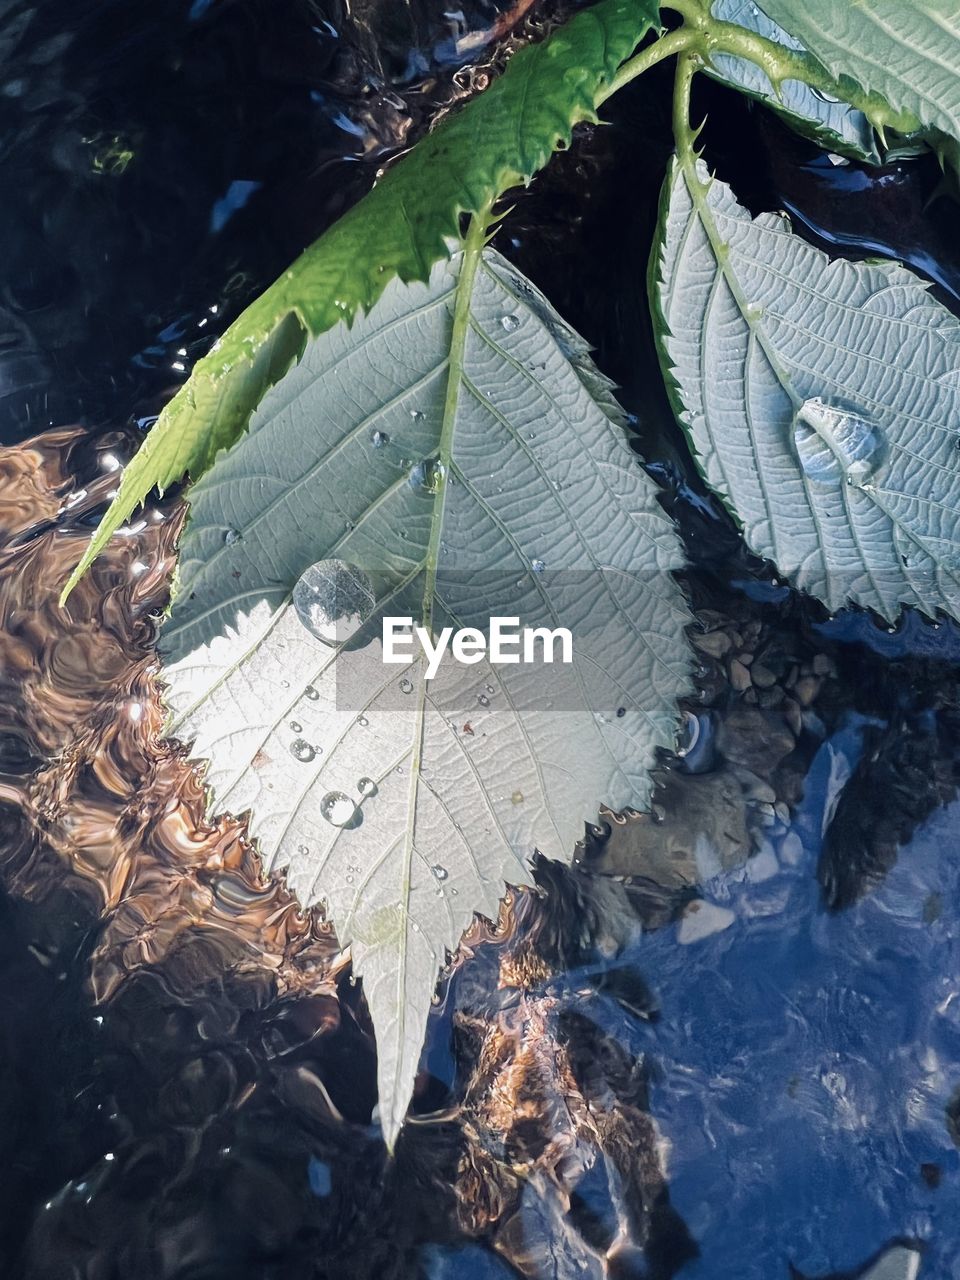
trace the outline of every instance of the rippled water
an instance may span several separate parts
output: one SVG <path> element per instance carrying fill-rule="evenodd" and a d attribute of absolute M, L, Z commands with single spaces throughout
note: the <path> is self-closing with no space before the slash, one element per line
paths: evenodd
<path fill-rule="evenodd" d="M 831 619 L 748 556 L 691 471 L 662 396 L 647 329 L 644 262 L 669 135 L 662 77 L 634 88 L 520 201 L 499 242 L 598 346 L 601 365 L 617 379 L 691 556 L 684 583 L 697 614 L 698 690 L 650 816 L 603 815 L 576 870 L 539 866 L 540 893 L 509 896 L 498 927 L 478 921 L 440 986 L 410 1121 L 394 1162 L 385 1161 L 375 1114 L 375 1046 L 361 997 L 329 926 L 261 875 L 238 820 L 204 821 L 200 778 L 174 745 L 163 743 L 153 644 L 181 512 L 175 500 L 138 518 L 60 612 L 55 597 L 138 438 L 128 418 L 148 418 L 222 322 L 369 183 L 378 165 L 485 71 L 457 71 L 492 47 L 529 7 L 477 1 L 457 14 L 429 2 L 266 5 L 5 5 L 0 40 L 2 239 L 11 247 L 0 288 L 10 338 L 0 350 L 0 537 L 0 990 L 0 1270 L 22 1280 L 287 1277 L 625 1277 L 760 1280 L 869 1274 L 872 1280 L 906 1280 L 921 1245 L 920 1280 L 960 1278 L 954 1208 L 960 1177 L 960 1044 L 957 1034 L 960 723 L 960 627 L 909 616 L 892 632 L 855 611 Z M 813 235 L 906 254 L 952 295 L 957 249 L 942 235 L 947 209 L 924 160 L 872 175 L 824 164 L 765 117 L 711 88 L 712 154 L 756 208 L 789 204 Z"/>

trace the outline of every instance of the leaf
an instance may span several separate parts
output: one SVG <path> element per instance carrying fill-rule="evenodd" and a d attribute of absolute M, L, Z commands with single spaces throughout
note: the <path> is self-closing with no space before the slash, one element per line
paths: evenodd
<path fill-rule="evenodd" d="M 727 53 L 712 53 L 705 70 L 715 78 L 750 95 L 776 111 L 790 124 L 801 132 L 810 135 L 823 145 L 847 155 L 875 164 L 879 161 L 872 127 L 862 112 L 842 102 L 830 100 L 799 80 L 785 80 L 778 91 L 759 64 Z M 736 24 L 791 49 L 799 50 L 804 47 L 773 21 L 751 0 L 714 0 L 711 10 L 713 18 Z"/>
<path fill-rule="evenodd" d="M 767 213 L 753 220 L 724 183 L 709 180 L 705 166 L 674 161 L 665 184 L 652 284 L 661 353 L 681 423 L 686 427 L 702 471 L 741 524 L 747 544 L 834 610 L 849 600 L 870 607 L 892 622 L 901 603 L 960 617 L 960 454 L 957 447 L 960 418 L 960 325 L 911 272 L 891 262 L 834 260 L 791 233 L 788 219 Z"/>
<path fill-rule="evenodd" d="M 688 689 L 687 611 L 670 571 L 681 563 L 680 543 L 626 441 L 610 385 L 590 363 L 585 345 L 532 286 L 475 236 L 467 252 L 434 267 L 428 286 L 391 284 L 370 316 L 321 336 L 307 348 L 301 365 L 267 398 L 246 436 L 193 489 L 175 602 L 162 638 L 174 731 L 210 762 L 207 777 L 219 807 L 248 811 L 267 866 L 282 869 L 305 904 L 326 899 L 343 944 L 349 943 L 378 1032 L 381 1123 L 391 1145 L 406 1113 L 439 966 L 477 910 L 495 917 L 504 882 L 527 883 L 533 849 L 566 861 L 601 801 L 616 807 L 647 802 L 656 748 L 672 746 L 677 698 Z M 488 628 L 493 615 L 573 631 L 573 664 L 463 665 L 448 658 L 429 682 L 420 656 L 399 667 L 383 663 L 380 615 L 431 618 L 435 634 L 444 626 Z M 332 557 L 354 583 L 364 573 L 377 588 L 379 606 L 365 628 L 338 654 L 303 625 L 291 594 L 307 568 Z"/>
<path fill-rule="evenodd" d="M 955 140 L 960 139 L 960 9 L 954 0 L 823 0 L 763 0 L 763 10 L 815 55 L 836 78 L 849 77 L 867 91 L 880 94 L 896 111 L 914 116 L 926 130 L 940 131 Z"/>
<path fill-rule="evenodd" d="M 155 486 L 161 493 L 188 474 L 195 481 L 209 469 L 218 453 L 241 436 L 256 405 L 301 354 L 306 339 L 370 309 L 392 279 L 427 281 L 432 266 L 460 239 L 461 215 L 483 213 L 509 188 L 530 181 L 557 147 L 569 141 L 575 123 L 596 119 L 596 109 L 620 64 L 659 19 L 655 0 L 600 0 L 538 44 L 517 51 L 501 78 L 427 135 L 236 320 L 168 405 L 124 473 L 120 488 L 64 590 L 62 602 L 114 533 Z"/>

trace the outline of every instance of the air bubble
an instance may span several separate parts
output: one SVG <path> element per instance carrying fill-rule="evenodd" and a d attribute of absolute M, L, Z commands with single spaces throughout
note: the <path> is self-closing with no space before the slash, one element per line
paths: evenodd
<path fill-rule="evenodd" d="M 339 827 L 346 827 L 355 821 L 358 813 L 357 805 L 351 798 L 341 791 L 330 791 L 321 799 L 320 810 L 322 817 L 332 825 Z"/>
<path fill-rule="evenodd" d="M 500 323 L 502 328 L 509 333 L 515 332 L 520 326 L 520 319 L 514 314 L 505 314 L 500 317 Z"/>
<path fill-rule="evenodd" d="M 290 745 L 290 753 L 299 761 L 305 763 L 311 762 L 317 754 L 315 748 L 303 738 L 298 738 Z"/>
<path fill-rule="evenodd" d="M 316 638 L 331 647 L 347 643 L 358 633 L 373 611 L 376 599 L 369 577 L 359 568 L 340 560 L 329 559 L 316 562 L 303 573 L 294 587 L 293 604 L 301 623 Z"/>

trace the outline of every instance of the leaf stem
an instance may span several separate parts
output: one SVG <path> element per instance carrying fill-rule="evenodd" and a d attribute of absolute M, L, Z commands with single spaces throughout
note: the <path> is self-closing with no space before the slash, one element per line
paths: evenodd
<path fill-rule="evenodd" d="M 691 92 L 693 79 L 702 64 L 700 58 L 695 54 L 688 51 L 680 55 L 677 64 L 673 100 L 673 126 L 676 149 L 681 162 L 686 165 L 696 161 L 694 147 L 698 131 L 694 129 L 690 120 Z"/>
<path fill-rule="evenodd" d="M 619 90 L 662 60 L 685 51 L 699 38 L 696 31 L 686 26 L 661 37 L 624 63 L 615 76 L 601 91 L 597 99 L 598 107 Z"/>

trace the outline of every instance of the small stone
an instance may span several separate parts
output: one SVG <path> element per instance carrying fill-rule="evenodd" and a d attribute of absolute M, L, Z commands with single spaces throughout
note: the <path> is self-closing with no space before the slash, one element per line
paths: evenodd
<path fill-rule="evenodd" d="M 732 659 L 729 664 L 728 668 L 731 686 L 736 692 L 743 692 L 749 688 L 751 684 L 750 674 L 742 662 L 737 659 Z"/>
<path fill-rule="evenodd" d="M 812 664 L 812 670 L 815 675 L 822 676 L 832 676 L 836 674 L 835 664 L 831 658 L 825 654 L 819 654 L 814 657 Z"/>
<path fill-rule="evenodd" d="M 791 731 L 795 736 L 799 736 L 802 730 L 802 714 L 799 704 L 791 698 L 784 699 L 782 707 L 782 712 L 784 719 Z"/>
<path fill-rule="evenodd" d="M 820 678 L 813 676 L 803 676 L 797 681 L 794 691 L 797 700 L 803 708 L 810 706 L 819 692 L 821 682 Z"/>
<path fill-rule="evenodd" d="M 744 666 L 751 666 L 755 658 L 754 652 L 749 650 L 739 652 L 738 657 Z"/>
<path fill-rule="evenodd" d="M 777 679 L 776 674 L 761 662 L 756 661 L 750 669 L 750 675 L 754 684 L 761 688 L 765 689 L 769 688 L 775 684 Z"/>
<path fill-rule="evenodd" d="M 680 944 L 689 945 L 726 929 L 734 923 L 735 917 L 733 911 L 701 899 L 691 903 L 679 923 L 677 939 Z"/>
<path fill-rule="evenodd" d="M 699 652 L 718 659 L 724 657 L 731 649 L 732 643 L 728 635 L 722 631 L 715 631 L 704 635 L 694 634 L 691 638 L 692 643 Z"/>

